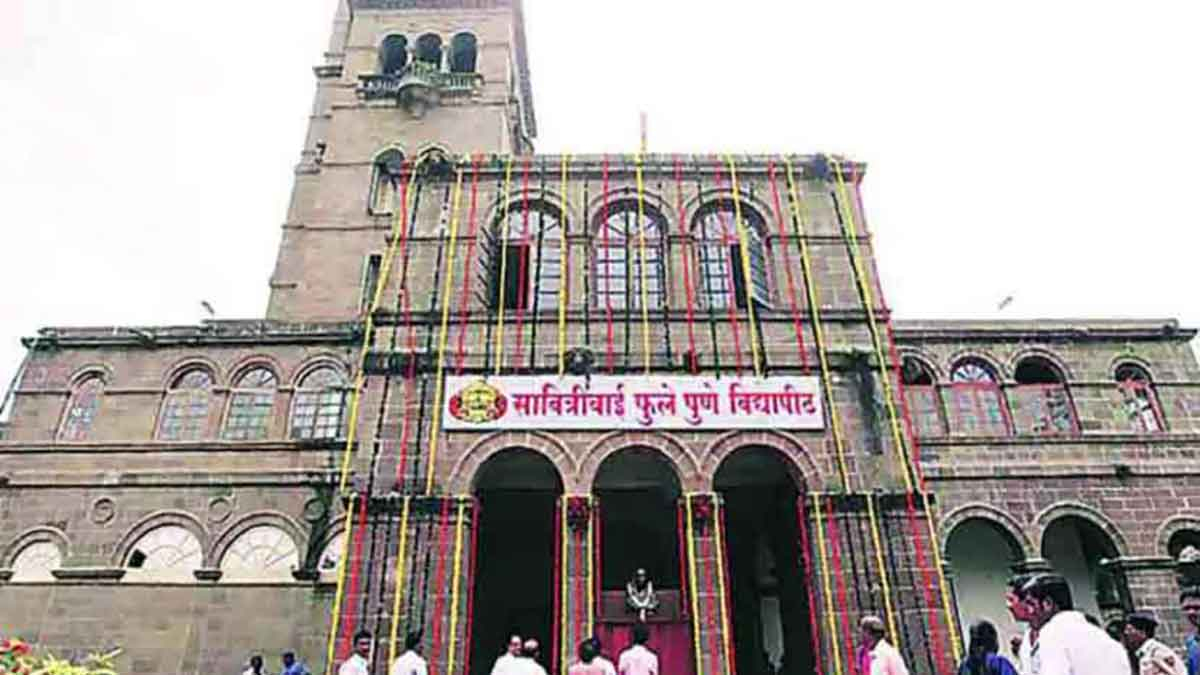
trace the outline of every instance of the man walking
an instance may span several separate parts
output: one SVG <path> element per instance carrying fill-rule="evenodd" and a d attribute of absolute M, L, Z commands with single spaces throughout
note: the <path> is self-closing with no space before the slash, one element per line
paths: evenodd
<path fill-rule="evenodd" d="M 405 652 L 393 662 L 389 675 L 429 675 L 426 661 L 419 653 L 421 637 L 420 632 L 409 632 L 405 637 Z"/>
<path fill-rule="evenodd" d="M 860 621 L 860 632 L 863 645 L 860 651 L 860 666 L 859 671 L 864 675 L 909 675 L 909 671 L 906 666 L 901 655 L 885 638 L 886 631 L 882 619 L 876 616 L 869 615 L 863 617 Z"/>
<path fill-rule="evenodd" d="M 1133 653 L 1137 664 L 1137 675 L 1185 675 L 1184 663 L 1172 649 L 1154 637 L 1158 624 L 1156 619 L 1150 612 L 1133 612 L 1127 618 L 1124 630 L 1123 639 L 1126 645 Z"/>
<path fill-rule="evenodd" d="M 1065 578 L 1056 574 L 1041 574 L 1031 579 L 1023 588 L 1032 628 L 1039 632 L 1031 650 L 1026 675 L 1131 675 L 1129 660 L 1122 645 L 1114 641 L 1100 628 L 1089 623 L 1081 612 L 1075 611 L 1069 586 Z"/>

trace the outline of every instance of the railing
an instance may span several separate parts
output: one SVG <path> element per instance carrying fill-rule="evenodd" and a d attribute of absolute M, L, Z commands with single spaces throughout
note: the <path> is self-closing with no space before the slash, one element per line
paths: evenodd
<path fill-rule="evenodd" d="M 397 97 L 405 88 L 415 85 L 423 85 L 445 94 L 473 93 L 482 82 L 482 76 L 477 73 L 459 73 L 443 71 L 437 66 L 414 60 L 397 73 L 360 75 L 359 94 L 366 100 Z"/>

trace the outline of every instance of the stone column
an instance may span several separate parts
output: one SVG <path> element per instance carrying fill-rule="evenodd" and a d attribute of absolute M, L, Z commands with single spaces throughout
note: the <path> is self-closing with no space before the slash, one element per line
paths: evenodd
<path fill-rule="evenodd" d="M 694 672 L 698 675 L 719 675 L 733 671 L 732 663 L 734 648 L 729 612 L 729 581 L 726 567 L 728 563 L 725 547 L 725 526 L 722 503 L 719 495 L 708 493 L 689 493 L 683 496 L 685 534 L 683 541 L 686 550 L 682 551 L 687 578 L 682 585 L 686 588 L 689 596 L 685 603 L 691 623 L 693 650 L 700 653 Z"/>
<path fill-rule="evenodd" d="M 599 521 L 596 501 L 591 495 L 565 495 L 559 498 L 555 558 L 557 562 L 554 605 L 557 609 L 554 624 L 557 633 L 544 651 L 552 656 L 546 660 L 555 673 L 565 673 L 576 657 L 577 645 L 593 634 L 597 603 L 596 576 L 599 572 L 595 563 L 595 543 Z"/>

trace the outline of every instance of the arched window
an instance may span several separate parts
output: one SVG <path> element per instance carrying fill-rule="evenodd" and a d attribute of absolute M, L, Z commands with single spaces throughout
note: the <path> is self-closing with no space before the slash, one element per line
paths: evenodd
<path fill-rule="evenodd" d="M 472 73 L 476 71 L 477 51 L 477 39 L 473 34 L 464 32 L 458 34 L 453 37 L 450 44 L 449 65 L 450 73 Z"/>
<path fill-rule="evenodd" d="M 235 539 L 224 553 L 219 566 L 224 572 L 223 578 L 289 578 L 292 571 L 298 569 L 300 561 L 298 548 L 294 539 L 283 529 L 270 525 L 260 525 L 249 528 Z"/>
<path fill-rule="evenodd" d="M 179 375 L 171 385 L 165 397 L 159 423 L 158 438 L 164 440 L 199 440 L 206 434 L 213 381 L 211 374 L 203 368 L 194 368 Z"/>
<path fill-rule="evenodd" d="M 562 279 L 561 239 L 563 235 L 563 221 L 559 207 L 542 200 L 514 200 L 496 224 L 496 238 L 506 238 L 506 245 L 497 244 L 495 257 L 491 261 L 491 300 L 493 307 L 499 307 L 502 299 L 505 313 L 540 311 L 557 309 L 559 291 Z"/>
<path fill-rule="evenodd" d="M 377 155 L 373 164 L 371 192 L 369 200 L 369 209 L 372 214 L 379 215 L 391 214 L 397 206 L 397 202 L 401 184 L 406 169 L 404 153 L 394 147 L 382 152 Z"/>
<path fill-rule="evenodd" d="M 340 372 L 331 367 L 324 366 L 315 369 L 306 375 L 301 382 L 295 394 L 292 413 L 291 434 L 292 439 L 329 439 L 338 438 L 342 432 L 346 383 Z"/>
<path fill-rule="evenodd" d="M 198 538 L 188 529 L 177 525 L 163 525 L 149 531 L 134 543 L 125 559 L 125 567 L 132 569 L 152 571 L 161 574 L 188 576 L 203 564 L 203 552 Z"/>
<path fill-rule="evenodd" d="M 1014 379 L 1017 385 L 1013 392 L 1013 407 L 1012 414 L 1015 427 L 1019 433 L 1049 434 L 1074 432 L 1076 428 L 1072 405 L 1065 383 L 1065 379 L 1060 370 L 1046 358 L 1038 356 L 1029 356 L 1017 363 L 1014 373 Z"/>
<path fill-rule="evenodd" d="M 62 567 L 63 553 L 59 546 L 51 541 L 36 541 L 27 545 L 18 552 L 11 564 L 13 572 L 12 581 L 53 581 L 51 570 Z"/>
<path fill-rule="evenodd" d="M 700 288 L 709 308 L 728 308 L 731 294 L 738 308 L 747 308 L 746 276 L 743 263 L 748 260 L 750 268 L 751 297 L 758 306 L 769 307 L 769 290 L 767 262 L 764 240 L 765 224 L 760 214 L 744 203 L 740 205 L 742 224 L 740 229 L 736 219 L 737 208 L 732 200 L 724 199 L 707 203 L 698 211 L 693 226 L 693 235 L 696 239 L 700 271 Z M 743 256 L 741 245 L 741 230 L 744 230 L 748 248 L 747 255 Z"/>
<path fill-rule="evenodd" d="M 223 435 L 227 440 L 261 440 L 267 438 L 278 383 L 275 374 L 265 367 L 255 367 L 245 372 L 237 381 L 231 395 L 231 401 Z"/>
<path fill-rule="evenodd" d="M 421 36 L 417 39 L 415 53 L 415 60 L 423 64 L 436 68 L 440 68 L 442 60 L 442 54 L 443 50 L 441 37 L 435 34 L 429 33 Z"/>
<path fill-rule="evenodd" d="M 608 206 L 606 212 L 602 212 L 595 237 L 595 289 L 597 305 L 615 309 L 642 308 L 644 279 L 646 305 L 652 309 L 661 309 L 664 305 L 665 276 L 664 253 L 665 220 L 658 210 L 643 204 L 640 220 L 638 203 L 634 200 L 622 200 Z"/>
<path fill-rule="evenodd" d="M 401 35 L 389 35 L 382 42 L 379 55 L 379 70 L 382 75 L 397 75 L 402 72 L 408 61 L 408 48 L 407 39 Z"/>
<path fill-rule="evenodd" d="M 1130 362 L 1118 366 L 1114 373 L 1126 413 L 1134 430 L 1148 432 L 1161 432 L 1164 428 L 1156 395 L 1149 374 L 1139 366 Z"/>
<path fill-rule="evenodd" d="M 901 368 L 901 377 L 908 402 L 915 433 L 919 438 L 941 436 L 945 434 L 945 427 L 943 422 L 939 395 L 932 370 L 922 361 L 913 357 L 903 357 Z"/>
<path fill-rule="evenodd" d="M 63 419 L 59 435 L 60 440 L 73 441 L 79 441 L 86 440 L 92 428 L 102 398 L 104 387 L 104 380 L 99 375 L 90 375 L 75 387 L 67 406 Z"/>
<path fill-rule="evenodd" d="M 951 397 L 950 426 L 953 433 L 972 435 L 999 435 L 1008 433 L 1007 415 L 997 377 L 989 365 L 977 359 L 962 359 L 951 370 Z"/>

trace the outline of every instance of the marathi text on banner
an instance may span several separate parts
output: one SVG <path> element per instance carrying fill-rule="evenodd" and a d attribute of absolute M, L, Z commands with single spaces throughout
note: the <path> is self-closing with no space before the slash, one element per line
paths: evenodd
<path fill-rule="evenodd" d="M 532 376 L 498 376 L 485 379 L 478 376 L 448 376 L 445 381 L 444 427 L 451 430 L 528 429 L 736 429 L 759 428 L 818 430 L 825 426 L 818 380 L 814 377 L 722 378 L 699 376 L 606 376 L 578 377 Z"/>

